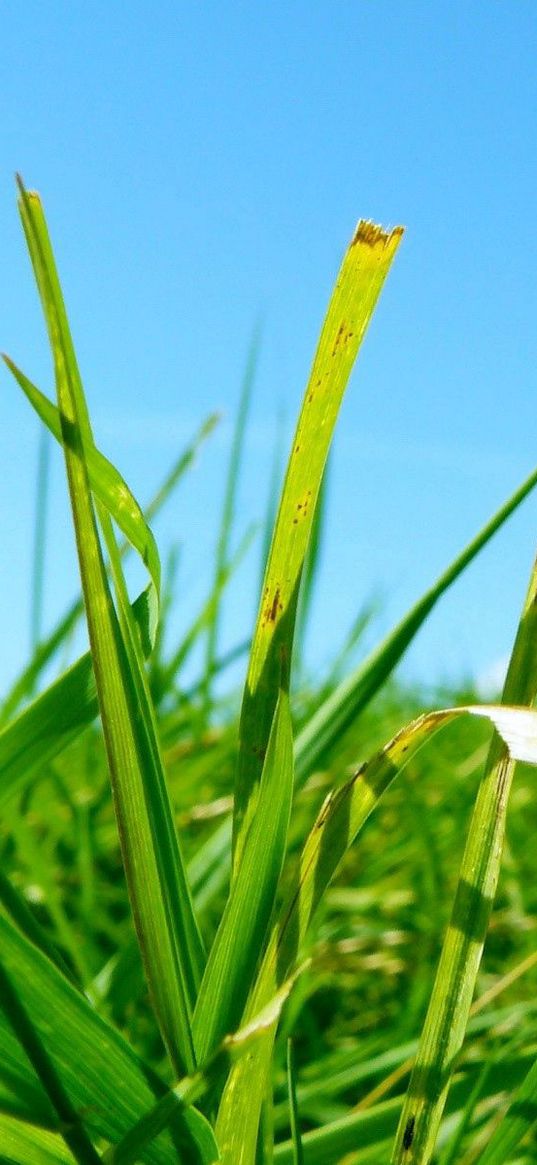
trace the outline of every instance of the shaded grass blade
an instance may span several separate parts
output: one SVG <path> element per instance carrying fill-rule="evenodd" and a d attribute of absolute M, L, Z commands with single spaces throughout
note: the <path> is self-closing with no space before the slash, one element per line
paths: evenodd
<path fill-rule="evenodd" d="M 121 572 L 116 562 L 116 583 L 120 597 L 121 624 L 111 600 L 91 496 L 87 452 L 93 445 L 89 419 L 44 216 L 38 197 L 21 189 L 21 214 L 52 345 L 64 451 L 97 691 L 130 899 L 154 1008 L 166 1045 L 176 1070 L 195 1066 L 190 1020 L 204 956 L 177 840 L 153 723 L 146 704 L 139 708 L 145 682 L 136 647 L 129 630 Z M 157 594 L 161 575 L 155 546 L 141 512 L 128 490 L 123 496 L 123 529 L 128 528 L 131 540 L 142 535 L 144 560 L 149 565 Z M 105 474 L 102 461 L 96 460 L 105 484 L 122 482 L 115 471 Z M 109 536 L 109 552 L 114 544 Z"/>
<path fill-rule="evenodd" d="M 262 766 L 279 689 L 288 690 L 292 650 L 299 586 L 325 463 L 342 398 L 361 342 L 402 235 L 402 228 L 397 228 L 389 234 L 369 223 L 360 222 L 343 261 L 326 315 L 293 442 L 266 570 L 245 687 L 241 715 L 234 815 L 234 873 L 238 868 L 249 823 L 254 812 Z"/>
<path fill-rule="evenodd" d="M 508 800 L 515 766 L 505 743 L 495 737 L 492 742 L 468 832 L 451 919 L 444 942 L 426 1018 L 392 1157 L 394 1164 L 418 1165 L 430 1161 L 456 1060 L 462 1045 L 499 875 Z M 537 695 L 537 565 L 536 561 L 515 641 L 502 697 L 505 703 L 533 704 Z"/>

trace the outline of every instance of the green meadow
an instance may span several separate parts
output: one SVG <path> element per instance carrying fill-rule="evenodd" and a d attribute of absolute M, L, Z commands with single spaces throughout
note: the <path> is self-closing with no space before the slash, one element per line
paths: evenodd
<path fill-rule="evenodd" d="M 312 602 L 322 549 L 325 466 L 349 378 L 403 233 L 360 221 L 343 259 L 326 311 L 281 484 L 276 485 L 260 540 L 265 566 L 254 627 L 244 626 L 234 651 L 221 650 L 222 611 L 244 548 L 236 503 L 255 360 L 247 367 L 231 447 L 210 587 L 180 642 L 168 633 L 176 599 L 173 561 L 163 572 L 152 523 L 162 506 L 173 506 L 195 459 L 210 439 L 216 418 L 203 419 L 153 499 L 138 503 L 120 472 L 98 449 L 41 200 L 19 182 L 19 212 L 50 344 L 57 397 L 47 398 L 9 354 L 10 391 L 21 391 L 63 452 L 80 576 L 80 597 L 45 639 L 39 639 L 1 707 L 0 1038 L 0 1161 L 9 1165 L 211 1165 L 474 1165 L 527 1165 L 537 1159 L 537 891 L 536 803 L 537 568 L 528 580 L 503 692 L 485 707 L 474 689 L 441 691 L 433 674 L 425 693 L 398 679 L 397 667 L 432 611 L 537 484 L 537 470 L 503 505 L 372 652 L 362 648 L 374 625 L 365 602 L 324 674 L 313 674 L 305 662 L 304 633 L 315 635 Z M 145 590 L 131 595 L 124 574 L 129 557 L 137 556 L 147 572 Z M 85 619 L 90 652 L 65 666 L 73 637 Z M 38 625 L 42 545 L 28 587 Z"/>

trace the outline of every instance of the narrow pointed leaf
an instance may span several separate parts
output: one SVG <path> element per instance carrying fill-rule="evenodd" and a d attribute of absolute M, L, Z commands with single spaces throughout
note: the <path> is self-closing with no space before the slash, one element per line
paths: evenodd
<path fill-rule="evenodd" d="M 238 866 L 250 819 L 254 812 L 262 766 L 279 690 L 288 689 L 299 586 L 324 468 L 342 398 L 359 348 L 402 235 L 401 227 L 390 233 L 361 221 L 341 266 L 322 330 L 295 435 L 270 550 L 252 647 L 241 712 L 238 767 L 234 811 L 234 871 Z"/>
<path fill-rule="evenodd" d="M 100 711 L 131 903 L 154 1008 L 168 1050 L 176 1071 L 195 1066 L 190 1020 L 204 957 L 173 821 L 153 723 L 138 704 L 145 680 L 137 667 L 138 656 L 129 641 L 123 611 L 121 627 L 110 595 L 91 496 L 86 451 L 93 446 L 90 424 L 47 229 L 39 198 L 21 189 L 21 215 L 46 318 L 53 353 L 64 450 L 79 561 Z"/>

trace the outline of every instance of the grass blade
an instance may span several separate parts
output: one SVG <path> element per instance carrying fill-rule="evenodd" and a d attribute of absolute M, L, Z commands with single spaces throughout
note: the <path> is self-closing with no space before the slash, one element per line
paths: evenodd
<path fill-rule="evenodd" d="M 114 519 L 130 543 L 138 552 L 148 570 L 158 598 L 160 594 L 160 563 L 156 543 L 139 505 L 126 483 L 117 470 L 94 445 L 90 430 L 83 434 L 89 423 L 87 419 L 81 423 L 81 436 L 89 480 L 94 493 Z M 11 359 L 4 354 L 3 359 L 40 418 L 60 443 L 64 444 L 62 409 L 55 407 L 17 367 Z M 82 389 L 78 369 L 74 379 L 80 395 Z M 81 419 L 86 415 L 85 406 L 81 412 Z"/>
<path fill-rule="evenodd" d="M 131 904 L 155 1012 L 175 1070 L 192 1069 L 195 1063 L 191 1029 L 191 1015 L 204 957 L 179 848 L 148 700 L 140 710 L 140 699 L 146 682 L 139 664 L 138 647 L 129 627 L 119 562 L 113 563 L 120 598 L 121 623 L 117 617 L 109 591 L 92 502 L 87 454 L 93 445 L 89 419 L 44 216 L 38 197 L 21 189 L 21 214 L 48 327 L 53 353 L 64 451 L 97 691 Z M 160 572 L 157 554 L 141 512 L 128 490 L 123 496 L 122 529 L 143 546 L 142 556 L 149 566 L 158 595 Z M 122 482 L 115 470 L 105 473 L 103 463 L 98 459 L 99 485 Z M 108 537 L 110 553 L 114 542 Z"/>
<path fill-rule="evenodd" d="M 362 222 L 357 229 L 338 276 L 321 334 L 294 439 L 268 560 L 242 704 L 234 815 L 234 872 L 238 869 L 249 823 L 254 812 L 262 766 L 279 690 L 288 690 L 298 591 L 323 472 L 337 415 L 356 355 L 402 235 L 400 227 L 389 234 L 371 224 Z"/>

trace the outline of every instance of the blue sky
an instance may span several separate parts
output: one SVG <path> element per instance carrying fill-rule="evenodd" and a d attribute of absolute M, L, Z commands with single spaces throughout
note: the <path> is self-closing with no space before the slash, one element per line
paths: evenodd
<path fill-rule="evenodd" d="M 50 363 L 15 206 L 14 170 L 43 194 L 98 442 L 145 501 L 201 419 L 214 408 L 225 414 L 218 433 L 206 447 L 194 473 L 155 525 L 163 555 L 173 542 L 181 545 L 178 604 L 172 629 L 179 634 L 207 587 L 232 421 L 252 328 L 263 318 L 263 340 L 241 487 L 239 529 L 263 515 L 279 416 L 288 442 L 331 287 L 343 252 L 359 217 L 408 228 L 351 382 L 340 420 L 331 470 L 325 552 L 310 632 L 311 665 L 322 669 L 360 607 L 375 593 L 383 598 L 376 633 L 386 631 L 531 470 L 536 457 L 536 305 L 537 237 L 533 224 L 536 186 L 537 10 L 534 3 L 419 2 L 241 3 L 30 3 L 8 6 L 3 15 L 0 111 L 1 345 L 45 391 L 51 391 Z M 428 682 L 486 673 L 509 653 L 535 549 L 537 503 L 532 497 L 438 609 L 405 659 L 404 674 Z M 0 527 L 4 551 L 1 686 L 15 676 L 27 655 L 37 421 L 2 371 Z M 53 458 L 44 622 L 50 627 L 76 590 L 76 572 L 60 457 Z M 224 632 L 228 645 L 249 631 L 255 607 L 259 560 L 254 550 L 229 595 Z"/>

